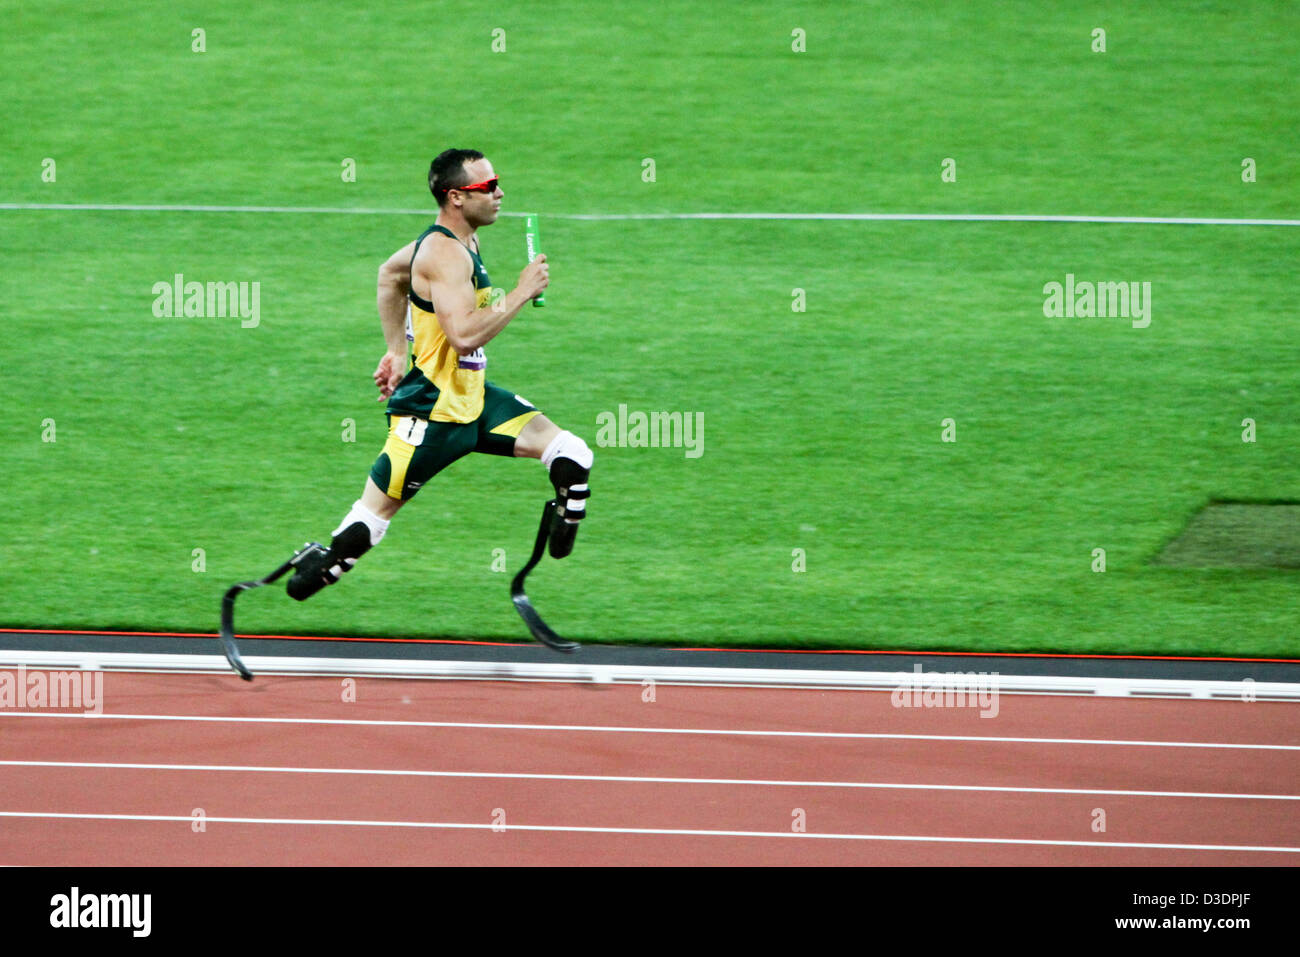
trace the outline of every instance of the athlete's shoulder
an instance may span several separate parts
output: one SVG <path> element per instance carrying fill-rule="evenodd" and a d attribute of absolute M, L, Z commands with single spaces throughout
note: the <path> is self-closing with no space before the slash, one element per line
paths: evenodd
<path fill-rule="evenodd" d="M 424 238 L 416 252 L 413 265 L 422 273 L 455 275 L 473 273 L 473 261 L 465 247 L 457 240 L 439 232 L 430 232 Z"/>

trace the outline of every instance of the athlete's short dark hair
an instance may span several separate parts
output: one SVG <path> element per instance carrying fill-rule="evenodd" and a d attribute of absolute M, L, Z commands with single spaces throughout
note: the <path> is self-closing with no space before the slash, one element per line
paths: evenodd
<path fill-rule="evenodd" d="M 430 190 L 440 207 L 444 205 L 449 190 L 469 185 L 469 178 L 464 168 L 465 163 L 485 158 L 484 154 L 476 150 L 466 149 L 448 149 L 436 157 L 431 163 L 428 181 Z"/>

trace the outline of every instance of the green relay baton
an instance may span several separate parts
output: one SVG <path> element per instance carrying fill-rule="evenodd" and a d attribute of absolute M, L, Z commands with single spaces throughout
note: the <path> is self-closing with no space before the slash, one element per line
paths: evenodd
<path fill-rule="evenodd" d="M 535 214 L 526 214 L 526 245 L 528 262 L 531 264 L 540 252 L 539 216 Z M 534 307 L 545 306 L 544 292 L 531 301 Z"/>

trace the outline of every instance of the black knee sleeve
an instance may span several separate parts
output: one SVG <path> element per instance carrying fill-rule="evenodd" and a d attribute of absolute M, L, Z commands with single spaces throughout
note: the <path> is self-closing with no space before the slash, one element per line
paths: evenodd
<path fill-rule="evenodd" d="M 363 522 L 357 521 L 333 537 L 331 542 L 330 551 L 336 559 L 357 559 L 372 547 L 370 530 Z"/>
<path fill-rule="evenodd" d="M 334 536 L 329 550 L 314 544 L 305 549 L 297 561 L 295 573 L 287 584 L 288 594 L 296 600 L 302 601 L 329 585 L 336 583 L 344 573 L 350 570 L 358 558 L 371 548 L 370 531 L 363 522 L 355 522 Z"/>
<path fill-rule="evenodd" d="M 352 524 L 332 538 L 328 556 L 333 560 L 327 569 L 326 575 L 331 584 L 355 565 L 357 559 L 366 553 L 372 546 L 370 529 L 362 522 L 358 521 Z"/>
<path fill-rule="evenodd" d="M 582 467 L 576 462 L 566 457 L 558 457 L 552 463 L 549 474 L 556 491 L 558 514 L 570 522 L 575 522 L 584 517 L 586 500 L 590 495 L 588 484 L 590 470 Z"/>

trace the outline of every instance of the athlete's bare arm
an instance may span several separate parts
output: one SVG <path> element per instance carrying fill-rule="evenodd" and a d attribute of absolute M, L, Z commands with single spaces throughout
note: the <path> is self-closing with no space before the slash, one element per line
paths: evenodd
<path fill-rule="evenodd" d="M 467 355 L 489 342 L 512 320 L 523 306 L 542 292 L 548 285 L 548 269 L 544 255 L 539 255 L 521 272 L 518 284 L 498 303 L 478 308 L 473 281 L 473 264 L 469 254 L 458 241 L 436 234 L 422 245 L 412 267 L 412 283 L 417 293 L 429 292 L 428 299 L 434 306 L 437 318 L 452 348 L 460 355 Z"/>
<path fill-rule="evenodd" d="M 410 262 L 417 243 L 413 241 L 393 254 L 380 268 L 378 275 L 377 304 L 388 352 L 381 359 L 373 377 L 380 392 L 380 402 L 390 396 L 405 374 L 408 356 L 408 347 L 405 329 L 405 320 L 407 309 L 407 297 L 410 286 Z"/>

